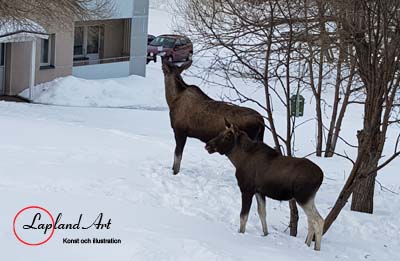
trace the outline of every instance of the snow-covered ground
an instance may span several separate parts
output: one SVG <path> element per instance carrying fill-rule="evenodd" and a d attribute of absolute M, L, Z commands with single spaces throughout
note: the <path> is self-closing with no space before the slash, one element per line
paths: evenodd
<path fill-rule="evenodd" d="M 400 164 L 396 161 L 380 173 L 378 180 L 395 194 L 377 185 L 374 215 L 355 213 L 346 208 L 323 239 L 321 252 L 315 252 L 304 244 L 307 228 L 304 213 L 300 210 L 299 236 L 295 238 L 288 236 L 289 212 L 287 202 L 267 200 L 267 218 L 270 234 L 263 238 L 255 206 L 251 210 L 246 234 L 237 233 L 239 223 L 240 195 L 234 175 L 234 168 L 224 156 L 209 155 L 200 141 L 189 139 L 184 152 L 181 173 L 174 177 L 171 170 L 174 146 L 174 140 L 164 99 L 162 71 L 158 63 L 149 65 L 147 78 L 132 77 L 97 81 L 84 81 L 71 77 L 57 80 L 51 88 L 47 85 L 37 86 L 38 102 L 69 106 L 59 106 L 0 102 L 0 175 L 0 240 L 2 260 L 210 260 L 400 260 L 400 227 L 397 216 L 400 206 L 400 179 L 397 174 Z M 13 218 L 19 210 L 30 205 L 38 205 L 46 208 L 55 216 L 61 212 L 63 222 L 76 222 L 81 213 L 86 224 L 102 212 L 105 220 L 112 219 L 111 229 L 105 230 L 56 230 L 52 239 L 43 246 L 35 247 L 26 246 L 17 241 L 12 231 Z M 329 159 L 309 157 L 324 169 L 325 179 L 316 199 L 317 206 L 324 217 L 329 212 L 349 172 L 350 164 L 342 158 Z M 313 151 L 315 122 L 310 121 L 299 128 L 296 135 L 297 155 L 305 155 Z M 344 135 L 350 142 L 355 143 L 355 134 L 362 116 L 358 107 L 351 107 L 343 125 Z M 88 238 L 111 237 L 121 239 L 122 244 L 102 245 L 64 244 L 63 238 Z M 158 9 L 151 9 L 150 28 L 159 28 L 160 24 L 168 25 L 170 15 Z M 218 97 L 221 91 L 208 86 L 201 87 L 214 97 Z M 313 106 L 307 103 L 304 120 L 313 117 Z M 278 110 L 276 116 L 280 128 L 284 127 L 282 117 Z M 391 129 L 389 135 L 395 135 L 396 129 Z M 199 82 L 195 79 L 184 78 L 190 82 Z M 268 132 L 265 137 L 267 142 L 271 140 Z M 96 108 L 92 107 L 127 107 L 123 108 Z"/>
<path fill-rule="evenodd" d="M 305 246 L 306 224 L 302 211 L 298 238 L 289 237 L 287 230 L 289 215 L 287 202 L 267 201 L 267 218 L 271 234 L 265 238 L 260 235 L 262 231 L 253 205 L 246 235 L 237 234 L 240 206 L 240 194 L 236 184 L 233 167 L 223 156 L 208 155 L 200 142 L 190 139 L 185 150 L 181 173 L 174 177 L 170 171 L 174 146 L 172 132 L 169 126 L 168 112 L 120 109 L 79 108 L 8 103 L 2 102 L 0 106 L 0 135 L 2 139 L 0 146 L 1 179 L 0 184 L 1 209 L 0 240 L 2 246 L 2 256 L 9 260 L 81 260 L 85 259 L 108 260 L 113 257 L 122 260 L 237 260 L 253 259 L 293 260 L 399 260 L 399 228 L 397 214 L 400 209 L 399 195 L 377 189 L 375 215 L 357 214 L 346 209 L 323 240 L 322 251 L 318 253 Z M 92 218 L 101 212 L 113 220 L 110 231 L 56 230 L 54 237 L 46 245 L 39 247 L 30 247 L 23 245 L 16 240 L 11 230 L 13 217 L 19 210 L 28 205 L 41 205 L 55 215 L 61 211 L 66 221 L 75 222 L 80 213 Z M 340 159 L 314 159 L 324 169 L 325 179 L 317 198 L 317 204 L 322 214 L 326 215 L 333 203 L 348 173 L 348 164 Z M 83 238 L 96 236 L 120 238 L 124 242 L 120 245 L 67 245 L 62 243 L 62 238 Z M 389 184 L 394 191 L 400 191 L 399 180 L 398 176 Z M 397 176 L 387 169 L 381 176 Z"/>

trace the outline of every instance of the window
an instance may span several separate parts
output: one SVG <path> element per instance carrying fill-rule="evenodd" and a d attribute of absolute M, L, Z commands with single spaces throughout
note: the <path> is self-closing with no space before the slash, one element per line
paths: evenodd
<path fill-rule="evenodd" d="M 78 26 L 80 27 L 75 27 L 74 38 L 74 56 L 83 56 L 84 54 L 84 27 L 82 26 Z"/>
<path fill-rule="evenodd" d="M 5 45 L 6 44 L 2 43 L 0 45 L 0 66 L 4 66 L 5 62 Z"/>
<path fill-rule="evenodd" d="M 76 26 L 74 34 L 74 54 L 73 52 L 74 61 L 78 61 L 78 62 L 90 60 L 91 63 L 97 62 L 98 64 L 100 57 L 100 55 L 104 32 L 104 25 L 85 25 L 83 26 Z"/>
<path fill-rule="evenodd" d="M 87 54 L 97 54 L 99 53 L 99 49 L 100 31 L 100 27 L 98 26 L 89 26 L 87 29 Z"/>
<path fill-rule="evenodd" d="M 44 65 L 48 65 L 50 64 L 49 57 L 49 50 L 50 52 L 49 43 L 50 39 L 42 39 L 41 48 L 41 64 Z"/>
<path fill-rule="evenodd" d="M 54 65 L 54 49 L 55 35 L 53 34 L 54 35 L 49 35 L 49 38 L 47 39 L 42 39 L 41 42 L 40 64 L 40 66 L 44 67 Z"/>
<path fill-rule="evenodd" d="M 152 46 L 162 46 L 166 48 L 173 48 L 175 44 L 176 40 L 177 39 L 165 37 L 157 37 L 149 44 Z"/>
<path fill-rule="evenodd" d="M 179 47 L 183 45 L 181 41 L 181 39 L 178 39 L 175 44 L 176 47 Z"/>
<path fill-rule="evenodd" d="M 186 45 L 187 43 L 186 39 L 184 38 L 182 38 L 180 39 L 181 45 Z"/>

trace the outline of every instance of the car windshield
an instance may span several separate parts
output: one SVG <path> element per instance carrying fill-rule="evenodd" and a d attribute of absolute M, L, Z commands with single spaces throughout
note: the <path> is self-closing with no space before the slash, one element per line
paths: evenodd
<path fill-rule="evenodd" d="M 149 44 L 152 46 L 162 46 L 168 48 L 170 48 L 174 47 L 174 46 L 176 39 L 164 37 L 157 37 Z"/>

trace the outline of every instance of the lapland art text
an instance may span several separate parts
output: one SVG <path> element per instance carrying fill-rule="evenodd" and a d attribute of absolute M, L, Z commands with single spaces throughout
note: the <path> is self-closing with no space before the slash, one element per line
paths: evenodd
<path fill-rule="evenodd" d="M 84 214 L 80 214 L 77 222 L 73 223 L 64 223 L 62 220 L 62 213 L 59 213 L 56 219 L 54 224 L 54 229 L 65 230 L 91 229 L 103 230 L 103 229 L 107 230 L 111 228 L 111 218 L 105 220 L 103 213 L 99 213 L 94 219 L 89 219 L 89 221 L 83 222 Z M 36 213 L 33 217 L 31 224 L 23 225 L 23 229 L 43 230 L 44 235 L 53 228 L 53 223 L 41 223 L 42 213 Z"/>

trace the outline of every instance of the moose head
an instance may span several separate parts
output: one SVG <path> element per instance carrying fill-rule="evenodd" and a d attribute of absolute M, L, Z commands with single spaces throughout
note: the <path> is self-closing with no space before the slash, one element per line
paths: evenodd
<path fill-rule="evenodd" d="M 181 73 L 185 70 L 186 70 L 192 65 L 192 61 L 184 62 L 180 64 L 182 65 L 177 65 L 180 63 L 173 63 L 171 57 L 172 56 L 165 55 L 163 56 L 162 57 L 162 68 L 165 75 L 171 75 L 169 74 L 177 75 L 181 75 Z"/>
<path fill-rule="evenodd" d="M 236 143 L 237 139 L 238 136 L 242 133 L 235 125 L 231 123 L 225 118 L 224 117 L 225 125 L 225 130 L 221 131 L 219 135 L 207 142 L 206 146 L 205 147 L 207 151 L 211 154 L 215 153 L 216 152 L 220 153 L 221 155 L 225 155 L 231 151 L 234 147 Z"/>

